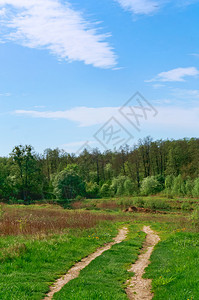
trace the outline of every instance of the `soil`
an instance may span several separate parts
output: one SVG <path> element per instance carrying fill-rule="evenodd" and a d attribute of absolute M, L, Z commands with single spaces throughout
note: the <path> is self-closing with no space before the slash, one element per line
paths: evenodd
<path fill-rule="evenodd" d="M 138 259 L 135 264 L 133 264 L 129 270 L 130 272 L 134 272 L 136 274 L 127 282 L 128 286 L 126 290 L 127 295 L 130 300 L 150 300 L 153 298 L 153 294 L 151 291 L 151 279 L 146 279 L 142 278 L 145 268 L 149 265 L 150 261 L 149 260 L 152 253 L 155 245 L 159 242 L 160 239 L 158 235 L 153 232 L 149 226 L 144 226 L 143 231 L 147 234 L 145 243 L 144 244 Z"/>
<path fill-rule="evenodd" d="M 90 264 L 91 260 L 92 261 L 99 256 L 104 252 L 108 250 L 115 244 L 121 243 L 126 237 L 128 232 L 128 230 L 125 226 L 124 228 L 120 229 L 118 234 L 113 240 L 113 242 L 109 243 L 104 246 L 100 248 L 95 252 L 84 258 L 79 262 L 74 265 L 67 273 L 56 281 L 53 286 L 50 287 L 50 291 L 43 300 L 47 300 L 52 299 L 53 295 L 62 289 L 62 287 L 70 281 L 79 276 L 80 271 Z"/>

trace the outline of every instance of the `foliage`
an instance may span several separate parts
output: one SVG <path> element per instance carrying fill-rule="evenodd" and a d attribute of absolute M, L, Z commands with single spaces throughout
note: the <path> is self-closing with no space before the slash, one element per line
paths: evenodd
<path fill-rule="evenodd" d="M 65 169 L 59 173 L 54 177 L 53 182 L 54 192 L 58 200 L 59 199 L 73 199 L 77 197 L 78 195 L 82 196 L 85 195 L 85 184 L 81 177 L 78 173 L 78 169 L 77 165 L 68 165 L 66 169 Z"/>
<path fill-rule="evenodd" d="M 185 183 L 181 175 L 178 175 L 178 176 L 174 178 L 174 180 L 172 188 L 172 194 L 178 196 L 182 196 L 186 194 L 186 190 Z"/>
<path fill-rule="evenodd" d="M 197 227 L 199 227 L 199 207 L 197 207 L 193 212 L 190 217 L 191 220 L 193 224 Z"/>
<path fill-rule="evenodd" d="M 157 179 L 153 176 L 151 176 L 146 178 L 142 181 L 141 188 L 141 194 L 143 195 L 147 195 L 158 194 L 156 193 L 160 192 L 161 188 L 160 184 Z"/>
<path fill-rule="evenodd" d="M 0 157 L 0 199 L 8 202 L 13 199 L 20 200 L 24 200 L 28 205 L 32 200 L 45 199 L 54 199 L 56 193 L 56 197 L 76 197 L 79 193 L 82 197 L 86 195 L 85 189 L 87 188 L 87 197 L 110 196 L 130 196 L 144 194 L 148 195 L 163 191 L 169 197 L 180 196 L 199 197 L 199 185 L 198 181 L 199 171 L 199 139 L 195 138 L 178 140 L 161 140 L 153 141 L 151 137 L 147 137 L 142 140 L 139 140 L 138 145 L 131 148 L 128 145 L 119 149 L 114 151 L 108 150 L 102 153 L 97 148 L 90 152 L 84 150 L 79 156 L 71 155 L 60 149 L 46 149 L 43 154 L 36 154 L 30 145 L 21 145 L 14 147 L 9 157 Z M 76 173 L 76 181 L 78 175 L 83 187 L 76 191 L 70 187 L 70 179 L 64 192 L 62 187 L 54 186 L 56 180 L 66 172 Z M 99 192 L 97 192 L 97 186 L 99 186 Z"/>
<path fill-rule="evenodd" d="M 109 197 L 110 195 L 110 188 L 108 184 L 106 183 L 104 183 L 101 188 L 100 191 L 100 195 L 103 197 Z"/>
<path fill-rule="evenodd" d="M 199 197 L 199 178 L 196 178 L 194 182 L 193 191 L 193 196 L 195 197 Z"/>
<path fill-rule="evenodd" d="M 89 198 L 95 198 L 99 196 L 99 187 L 96 182 L 92 183 L 94 182 L 87 182 L 86 185 L 86 196 Z"/>
<path fill-rule="evenodd" d="M 186 211 L 189 210 L 187 211 L 191 210 L 191 206 L 189 202 L 183 202 L 181 208 L 182 210 Z"/>

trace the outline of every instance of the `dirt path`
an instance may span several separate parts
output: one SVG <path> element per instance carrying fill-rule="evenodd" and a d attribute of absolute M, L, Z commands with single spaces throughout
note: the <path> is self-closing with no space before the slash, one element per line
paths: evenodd
<path fill-rule="evenodd" d="M 149 260 L 155 245 L 159 242 L 160 239 L 159 236 L 152 231 L 149 226 L 144 226 L 143 231 L 147 234 L 145 243 L 144 244 L 142 249 L 142 253 L 140 254 L 138 259 L 135 264 L 133 264 L 131 268 L 128 270 L 135 273 L 134 277 L 130 280 L 128 282 L 129 285 L 126 290 L 127 295 L 130 300 L 150 300 L 153 298 L 153 294 L 151 292 L 151 280 L 149 279 L 143 279 L 142 277 L 144 273 L 145 268 L 149 265 L 150 261 Z"/>
<path fill-rule="evenodd" d="M 82 259 L 81 261 L 77 263 L 68 271 L 66 275 L 63 276 L 56 281 L 53 286 L 50 287 L 50 291 L 43 300 L 47 300 L 52 299 L 53 295 L 57 292 L 61 290 L 61 288 L 71 280 L 78 277 L 81 270 L 83 269 L 90 264 L 91 260 L 92 261 L 99 256 L 104 252 L 108 250 L 115 244 L 121 243 L 126 237 L 127 233 L 128 233 L 128 229 L 124 227 L 125 228 L 120 229 L 118 235 L 114 238 L 113 242 L 109 243 L 106 245 L 100 248 L 95 252 L 91 254 L 87 257 Z"/>

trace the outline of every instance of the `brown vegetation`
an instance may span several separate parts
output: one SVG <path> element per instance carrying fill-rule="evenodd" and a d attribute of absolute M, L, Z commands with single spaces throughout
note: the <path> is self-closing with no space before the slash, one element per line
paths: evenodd
<path fill-rule="evenodd" d="M 66 211 L 61 209 L 47 208 L 19 208 L 13 207 L 3 206 L 3 215 L 0 220 L 0 235 L 18 235 L 23 234 L 27 235 L 31 234 L 56 232 L 61 231 L 67 228 L 90 228 L 96 226 L 100 221 L 111 220 L 116 220 L 116 216 L 105 214 L 97 214 L 89 212 Z"/>

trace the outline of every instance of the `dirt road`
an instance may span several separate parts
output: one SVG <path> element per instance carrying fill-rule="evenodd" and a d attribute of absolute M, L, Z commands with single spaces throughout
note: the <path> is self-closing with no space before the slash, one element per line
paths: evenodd
<path fill-rule="evenodd" d="M 110 243 L 100 248 L 95 252 L 91 254 L 87 257 L 83 259 L 79 262 L 74 265 L 67 273 L 67 274 L 63 276 L 56 281 L 53 286 L 50 287 L 50 291 L 43 300 L 47 300 L 52 299 L 53 295 L 57 292 L 61 290 L 61 288 L 71 280 L 78 277 L 81 270 L 83 269 L 90 264 L 91 260 L 92 261 L 99 256 L 104 252 L 108 250 L 115 244 L 121 243 L 126 237 L 128 232 L 128 230 L 125 226 L 124 228 L 120 229 L 118 235 L 114 238 L 113 242 Z"/>
<path fill-rule="evenodd" d="M 145 268 L 149 265 L 150 261 L 149 260 L 152 253 L 155 245 L 159 242 L 160 239 L 158 235 L 153 232 L 149 226 L 144 226 L 143 231 L 147 234 L 145 243 L 144 244 L 142 249 L 142 253 L 139 256 L 138 260 L 132 266 L 132 267 L 128 270 L 135 273 L 135 276 L 129 281 L 128 282 L 129 285 L 126 290 L 127 295 L 130 300 L 150 300 L 153 298 L 153 294 L 151 292 L 151 280 L 149 279 L 143 279 L 142 277 L 144 273 Z"/>

